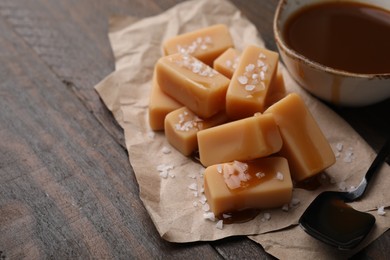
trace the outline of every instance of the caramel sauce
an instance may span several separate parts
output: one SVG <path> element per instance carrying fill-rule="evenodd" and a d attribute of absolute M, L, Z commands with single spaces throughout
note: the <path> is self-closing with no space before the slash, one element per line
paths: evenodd
<path fill-rule="evenodd" d="M 224 224 L 244 223 L 253 219 L 260 213 L 260 210 L 258 209 L 248 209 L 244 210 L 227 213 L 224 213 L 216 217 L 219 219 L 222 220 Z"/>
<path fill-rule="evenodd" d="M 283 36 L 288 46 L 304 56 L 316 62 L 329 67 L 349 72 L 369 74 L 390 73 L 390 11 L 361 3 L 339 2 L 328 2 L 320 4 L 313 4 L 298 11 L 289 18 L 283 31 Z"/>

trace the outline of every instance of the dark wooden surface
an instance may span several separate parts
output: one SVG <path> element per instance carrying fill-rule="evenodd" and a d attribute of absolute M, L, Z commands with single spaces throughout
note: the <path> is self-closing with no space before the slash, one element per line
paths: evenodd
<path fill-rule="evenodd" d="M 235 259 L 270 258 L 259 245 L 244 237 L 236 237 L 208 243 L 204 242 L 183 244 L 170 243 L 161 239 L 138 196 L 138 187 L 124 147 L 124 140 L 122 131 L 99 98 L 93 87 L 114 69 L 114 61 L 107 37 L 109 16 L 114 15 L 130 15 L 137 19 L 157 14 L 182 1 L 174 0 L 65 0 L 0 0 L 0 218 L 0 259 L 54 259 L 85 258 L 105 259 L 196 258 Z M 390 101 L 364 108 L 333 108 L 353 126 L 374 149 L 378 150 L 390 131 Z M 234 4 L 256 25 L 269 48 L 276 51 L 272 30 L 272 20 L 277 1 L 245 1 L 233 0 Z M 370 246 L 359 253 L 356 257 L 370 259 L 383 259 L 390 254 L 390 232 L 388 231 Z"/>

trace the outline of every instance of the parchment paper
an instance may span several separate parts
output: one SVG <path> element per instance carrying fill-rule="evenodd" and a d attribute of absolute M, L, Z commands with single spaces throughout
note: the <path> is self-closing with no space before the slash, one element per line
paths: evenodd
<path fill-rule="evenodd" d="M 123 129 L 130 162 L 134 170 L 140 189 L 140 196 L 158 231 L 162 238 L 172 242 L 183 242 L 215 240 L 234 235 L 254 235 L 249 237 L 262 245 L 266 251 L 277 257 L 331 257 L 333 250 L 305 234 L 297 224 L 299 217 L 315 196 L 323 190 L 338 190 L 357 186 L 375 155 L 373 151 L 351 127 L 336 114 L 322 103 L 302 90 L 291 78 L 280 62 L 279 66 L 283 73 L 288 92 L 296 92 L 301 95 L 334 149 L 337 159 L 336 164 L 320 175 L 321 187 L 314 191 L 295 189 L 293 193 L 295 205 L 291 205 L 288 211 L 277 209 L 264 211 L 252 221 L 240 224 L 224 225 L 222 229 L 216 228 L 216 222 L 204 219 L 204 207 L 202 193 L 203 178 L 202 173 L 204 169 L 201 165 L 182 155 L 169 145 L 165 139 L 163 132 L 153 132 L 149 127 L 147 115 L 150 89 L 154 64 L 162 54 L 161 44 L 164 40 L 173 36 L 217 23 L 224 23 L 229 27 L 237 49 L 241 50 L 249 44 L 264 45 L 256 29 L 230 2 L 218 0 L 201 0 L 184 2 L 159 15 L 138 21 L 130 17 L 117 17 L 110 20 L 109 37 L 115 58 L 115 70 L 95 87 L 101 98 Z M 375 212 L 378 206 L 389 207 L 390 189 L 390 170 L 388 165 L 384 165 L 376 177 L 364 200 L 350 204 L 358 210 L 369 211 L 377 218 L 376 228 L 362 246 L 366 245 L 388 229 L 390 225 L 390 215 L 380 216 Z M 170 168 L 165 177 L 161 177 L 161 170 Z M 264 220 L 264 212 L 271 213 L 271 219 Z"/>

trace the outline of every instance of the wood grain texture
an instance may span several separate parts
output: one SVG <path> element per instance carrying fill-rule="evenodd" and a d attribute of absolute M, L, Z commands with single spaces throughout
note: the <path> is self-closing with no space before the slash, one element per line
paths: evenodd
<path fill-rule="evenodd" d="M 128 15 L 139 18 L 155 15 L 182 1 L 175 0 L 158 1 L 154 0 L 0 0 L 0 9 L 0 141 L 0 259 L 39 258 L 67 259 L 71 258 L 128 259 L 170 258 L 179 259 L 206 259 L 270 258 L 259 245 L 244 237 L 235 237 L 209 243 L 205 242 L 182 244 L 169 243 L 160 238 L 138 195 L 138 186 L 125 151 L 122 131 L 94 91 L 93 86 L 114 70 L 114 61 L 107 37 L 109 16 L 114 15 Z M 376 151 L 389 132 L 390 101 L 366 108 L 333 108 L 353 126 Z M 234 4 L 257 26 L 268 48 L 276 50 L 272 30 L 272 20 L 277 1 L 246 1 L 232 0 Z M 355 257 L 380 259 L 390 255 L 390 231 L 386 233 Z"/>

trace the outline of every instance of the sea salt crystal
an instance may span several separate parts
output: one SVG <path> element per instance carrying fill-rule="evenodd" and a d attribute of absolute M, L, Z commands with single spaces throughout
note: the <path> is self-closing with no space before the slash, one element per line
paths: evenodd
<path fill-rule="evenodd" d="M 208 203 L 205 203 L 202 207 L 203 211 L 207 212 L 208 211 L 210 210 L 210 207 Z"/>
<path fill-rule="evenodd" d="M 174 167 L 171 165 L 165 164 L 161 164 L 157 166 L 157 172 L 158 170 L 160 174 L 160 178 L 161 177 L 165 179 L 167 178 L 169 173 Z"/>
<path fill-rule="evenodd" d="M 192 64 L 192 72 L 196 73 L 196 74 L 200 72 L 203 66 L 201 62 L 197 61 L 194 61 Z"/>
<path fill-rule="evenodd" d="M 162 152 L 163 154 L 167 154 L 171 153 L 171 149 L 165 146 L 162 148 Z"/>
<path fill-rule="evenodd" d="M 265 214 L 264 212 L 262 219 L 261 220 L 262 222 L 269 221 L 271 218 L 271 214 L 266 212 Z"/>
<path fill-rule="evenodd" d="M 261 172 L 258 172 L 254 175 L 258 178 L 261 178 L 265 176 L 265 173 Z"/>
<path fill-rule="evenodd" d="M 255 89 L 255 85 L 246 85 L 245 88 L 246 91 L 253 91 Z"/>
<path fill-rule="evenodd" d="M 257 60 L 257 65 L 258 67 L 262 67 L 266 64 L 261 60 Z"/>
<path fill-rule="evenodd" d="M 197 183 L 191 183 L 188 187 L 190 190 L 197 191 L 198 190 Z"/>
<path fill-rule="evenodd" d="M 216 225 L 216 229 L 217 228 L 221 230 L 223 229 L 223 220 L 219 220 Z"/>
<path fill-rule="evenodd" d="M 266 57 L 266 55 L 262 53 L 260 53 L 259 56 L 260 59 L 265 59 Z"/>
<path fill-rule="evenodd" d="M 279 172 L 277 172 L 276 178 L 281 181 L 285 180 L 284 179 L 284 177 L 283 173 Z"/>
<path fill-rule="evenodd" d="M 378 206 L 377 213 L 378 215 L 383 216 L 386 214 L 385 209 L 385 207 L 384 206 L 380 206 L 379 208 Z"/>
<path fill-rule="evenodd" d="M 245 71 L 248 72 L 250 72 L 254 70 L 255 69 L 255 65 L 253 64 L 249 64 L 245 67 Z"/>
<path fill-rule="evenodd" d="M 260 71 L 259 75 L 261 80 L 265 80 L 265 75 L 264 71 Z"/>
<path fill-rule="evenodd" d="M 337 143 L 336 146 L 337 151 L 341 152 L 343 149 L 343 143 Z"/>
<path fill-rule="evenodd" d="M 192 179 L 196 179 L 196 175 L 195 174 L 191 174 L 187 176 Z"/>
<path fill-rule="evenodd" d="M 199 206 L 198 205 L 198 204 L 195 200 L 193 203 L 194 208 L 195 207 Z"/>
<path fill-rule="evenodd" d="M 300 200 L 297 198 L 295 198 L 293 197 L 290 203 L 292 207 L 293 206 L 298 206 L 296 205 L 300 204 Z"/>
<path fill-rule="evenodd" d="M 207 212 L 203 213 L 204 220 L 205 219 L 206 219 L 214 222 L 215 220 L 215 216 L 213 212 Z"/>
<path fill-rule="evenodd" d="M 199 202 L 203 205 L 207 202 L 207 199 L 205 195 L 201 195 L 200 200 L 199 198 Z"/>
<path fill-rule="evenodd" d="M 233 216 L 230 214 L 223 213 L 222 216 L 224 219 L 230 218 Z"/>
<path fill-rule="evenodd" d="M 155 135 L 155 133 L 151 131 L 150 130 L 147 134 L 147 135 L 150 139 L 154 139 Z"/>
<path fill-rule="evenodd" d="M 285 204 L 282 206 L 282 210 L 286 212 L 289 211 L 289 205 L 288 204 Z"/>
<path fill-rule="evenodd" d="M 168 172 L 167 171 L 164 171 L 160 172 L 159 176 L 160 174 L 160 178 L 161 177 L 165 179 L 168 177 Z"/>
<path fill-rule="evenodd" d="M 245 76 L 239 76 L 238 79 L 239 83 L 244 85 L 248 83 L 248 78 Z"/>
<path fill-rule="evenodd" d="M 222 174 L 223 170 L 222 170 L 223 168 L 222 169 L 222 165 L 219 164 L 218 166 L 217 164 L 217 172 Z"/>
<path fill-rule="evenodd" d="M 345 182 L 343 181 L 342 181 L 338 183 L 338 187 L 340 191 L 346 191 L 347 190 L 347 186 Z"/>

